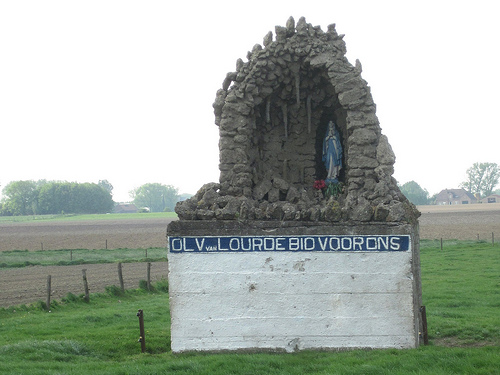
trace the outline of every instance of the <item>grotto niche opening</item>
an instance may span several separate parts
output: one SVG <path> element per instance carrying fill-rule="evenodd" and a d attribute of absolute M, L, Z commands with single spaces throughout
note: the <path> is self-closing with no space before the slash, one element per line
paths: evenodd
<path fill-rule="evenodd" d="M 358 60 L 354 66 L 345 57 L 346 49 L 342 34 L 338 35 L 333 24 L 325 32 L 301 18 L 296 24 L 291 16 L 285 27 L 276 26 L 276 37 L 270 32 L 264 37 L 263 46 L 257 44 L 247 55 L 248 62 L 237 59 L 236 71 L 228 73 L 216 95 L 214 104 L 215 122 L 219 127 L 219 144 L 220 174 L 219 183 L 207 183 L 190 199 L 178 204 L 176 210 L 180 220 L 264 220 L 328 222 L 415 222 L 420 214 L 400 191 L 393 176 L 395 158 L 386 136 L 382 134 L 369 86 L 361 77 L 362 68 Z M 343 152 L 338 183 L 322 185 L 328 176 L 322 156 L 323 143 L 329 122 L 335 122 Z"/>

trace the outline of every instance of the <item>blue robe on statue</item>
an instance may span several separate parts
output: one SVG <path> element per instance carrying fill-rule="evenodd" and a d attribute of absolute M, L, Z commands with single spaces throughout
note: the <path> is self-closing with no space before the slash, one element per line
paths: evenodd
<path fill-rule="evenodd" d="M 342 147 L 339 133 L 333 121 L 329 121 L 328 127 L 323 143 L 322 161 L 324 162 L 327 172 L 327 177 L 325 180 L 325 184 L 338 183 L 338 178 L 340 170 L 342 167 Z"/>

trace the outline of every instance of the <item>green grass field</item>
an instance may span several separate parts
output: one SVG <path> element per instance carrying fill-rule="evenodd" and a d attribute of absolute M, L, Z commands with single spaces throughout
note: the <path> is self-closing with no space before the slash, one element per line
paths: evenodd
<path fill-rule="evenodd" d="M 485 243 L 448 242 L 442 251 L 436 242 L 423 241 L 421 254 L 422 264 L 423 298 L 427 311 L 430 345 L 410 350 L 359 350 L 335 352 L 318 352 L 308 351 L 289 354 L 267 353 L 199 353 L 171 354 L 170 349 L 170 319 L 168 305 L 168 294 L 159 290 L 150 294 L 143 290 L 128 291 L 124 296 L 115 295 L 116 288 L 109 288 L 108 294 L 92 295 L 89 303 L 82 302 L 80 298 L 69 295 L 66 301 L 58 301 L 49 313 L 40 309 L 44 303 L 0 309 L 0 373 L 11 374 L 250 374 L 414 374 L 422 375 L 450 374 L 500 374 L 500 247 Z M 138 309 L 144 309 L 147 353 L 140 353 L 138 318 L 136 314 Z"/>
<path fill-rule="evenodd" d="M 7 268 L 22 267 L 36 265 L 69 265 L 84 264 L 141 262 L 166 261 L 166 248 L 150 248 L 148 249 L 101 249 L 90 250 L 86 249 L 30 251 L 26 250 L 17 250 L 0 252 L 0 268 Z"/>

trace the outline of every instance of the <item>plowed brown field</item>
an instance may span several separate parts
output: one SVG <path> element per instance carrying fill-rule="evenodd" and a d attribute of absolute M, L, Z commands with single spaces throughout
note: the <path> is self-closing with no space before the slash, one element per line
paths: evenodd
<path fill-rule="evenodd" d="M 173 219 L 163 218 L 165 219 L 107 220 L 67 221 L 50 221 L 12 222 L 0 222 L 0 251 L 9 250 L 40 250 L 44 250 L 75 249 L 105 249 L 107 241 L 107 249 L 166 247 L 166 230 L 168 223 Z"/>
<path fill-rule="evenodd" d="M 483 204 L 440 206 L 419 206 L 418 208 L 422 214 L 419 220 L 420 224 L 420 237 L 423 239 L 440 239 L 477 240 L 479 235 L 480 240 L 492 241 L 492 233 L 500 242 L 500 203 L 493 204 Z"/>
<path fill-rule="evenodd" d="M 107 245 L 108 249 L 166 247 L 166 228 L 171 219 L 150 219 L 128 220 L 124 220 L 23 222 L 0 223 L 0 251 L 15 250 L 27 250 L 31 251 L 42 250 L 75 249 L 104 249 Z M 90 292 L 104 292 L 107 285 L 119 285 L 117 264 L 88 264 L 72 266 L 35 266 L 22 268 L 0 269 L 0 307 L 31 303 L 46 299 L 46 290 L 47 276 L 51 275 L 52 298 L 59 299 L 70 292 L 76 295 L 84 293 L 82 273 L 82 269 L 86 269 Z M 138 288 L 139 280 L 147 278 L 147 263 L 125 263 L 122 269 L 125 288 Z M 167 277 L 167 262 L 154 262 L 151 268 L 151 282 Z"/>
<path fill-rule="evenodd" d="M 86 269 L 86 273 L 90 293 L 104 292 L 106 286 L 115 285 L 120 287 L 117 264 L 93 264 L 69 266 L 36 266 L 21 268 L 0 269 L 0 307 L 4 307 L 31 303 L 40 300 L 46 301 L 47 291 L 47 276 L 51 274 L 51 299 L 59 299 L 71 292 L 76 295 L 84 293 L 82 269 Z M 138 288 L 140 279 L 147 280 L 147 263 L 125 263 L 121 265 L 125 289 Z M 154 262 L 151 266 L 151 281 L 154 282 L 162 278 L 167 278 L 167 262 Z"/>
<path fill-rule="evenodd" d="M 113 220 L 70 222 L 40 222 L 0 223 L 0 251 L 13 250 L 40 250 L 42 246 L 46 249 L 104 249 L 107 243 L 108 248 L 145 248 L 166 246 L 166 228 L 171 219 L 143 219 L 141 220 Z M 45 299 L 47 274 L 52 276 L 52 298 L 61 298 L 69 292 L 76 294 L 83 293 L 82 269 L 87 269 L 87 276 L 91 292 L 103 292 L 108 285 L 119 285 L 117 268 L 116 264 L 100 264 L 96 265 L 66 266 L 40 266 L 12 269 L 0 269 L 0 307 L 29 303 Z M 422 214 L 420 218 L 420 235 L 422 239 L 446 239 L 477 240 L 478 236 L 482 240 L 491 241 L 493 232 L 500 242 L 500 204 L 479 204 L 459 206 L 418 206 Z M 123 264 L 123 275 L 126 288 L 136 288 L 140 279 L 146 279 L 146 264 L 142 263 Z M 157 262 L 152 265 L 152 281 L 167 277 L 167 266 L 165 262 Z"/>

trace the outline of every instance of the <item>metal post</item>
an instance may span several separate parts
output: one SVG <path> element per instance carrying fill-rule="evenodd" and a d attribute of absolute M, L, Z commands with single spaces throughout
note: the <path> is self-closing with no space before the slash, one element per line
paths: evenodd
<path fill-rule="evenodd" d="M 141 343 L 141 352 L 143 353 L 146 351 L 145 340 L 144 319 L 143 316 L 143 310 L 141 309 L 139 309 L 137 315 L 139 318 L 140 332 L 140 336 L 138 341 Z"/>

